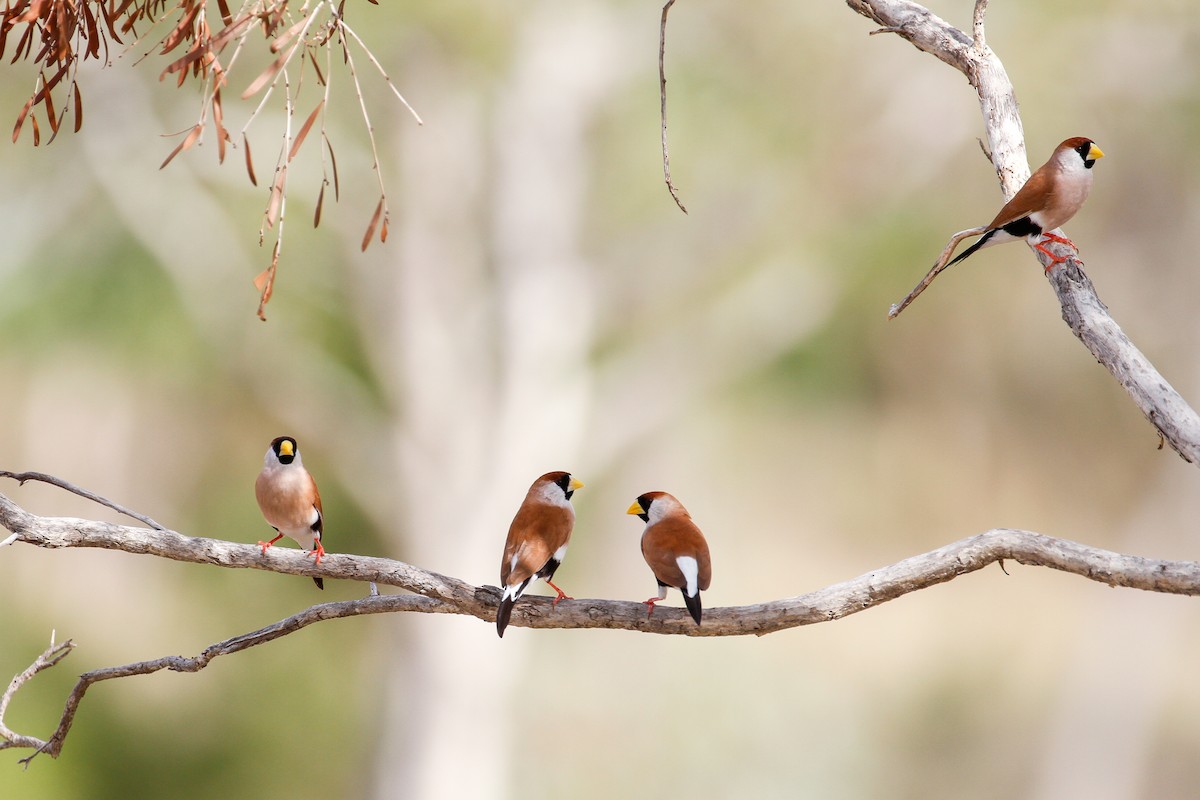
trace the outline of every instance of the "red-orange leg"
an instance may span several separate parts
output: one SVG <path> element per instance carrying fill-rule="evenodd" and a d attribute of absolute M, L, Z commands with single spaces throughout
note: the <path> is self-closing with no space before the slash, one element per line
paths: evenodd
<path fill-rule="evenodd" d="M 547 578 L 546 583 L 557 592 L 557 596 L 553 601 L 552 607 L 556 607 L 561 600 L 573 600 L 574 598 L 568 595 L 560 588 L 548 579 Z"/>
<path fill-rule="evenodd" d="M 321 543 L 320 539 L 315 539 L 315 548 L 307 555 L 315 555 L 315 565 L 319 565 L 321 559 L 326 553 Z"/>
<path fill-rule="evenodd" d="M 1050 241 L 1064 244 L 1071 247 L 1078 254 L 1078 248 L 1070 239 L 1051 233 L 1043 233 L 1044 238 L 1033 247 L 1051 259 L 1051 263 L 1045 267 L 1045 272 L 1049 273 L 1049 270 L 1058 264 L 1066 261 L 1069 258 L 1065 256 L 1057 256 L 1046 249 L 1044 245 Z"/>
<path fill-rule="evenodd" d="M 647 600 L 643 601 L 643 604 L 647 605 L 648 609 L 647 618 L 650 618 L 657 602 L 659 602 L 662 598 L 655 597 Z"/>
<path fill-rule="evenodd" d="M 279 534 L 271 540 L 269 542 L 259 541 L 257 543 L 262 549 L 262 554 L 265 555 L 267 549 L 272 546 L 276 542 L 283 538 L 283 534 Z"/>

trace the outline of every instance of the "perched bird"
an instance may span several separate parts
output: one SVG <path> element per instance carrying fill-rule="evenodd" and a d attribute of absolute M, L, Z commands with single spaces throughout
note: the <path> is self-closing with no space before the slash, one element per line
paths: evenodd
<path fill-rule="evenodd" d="M 502 638 L 516 601 L 535 578 L 541 578 L 558 593 L 553 605 L 564 599 L 572 599 L 552 582 L 553 575 L 564 559 L 575 520 L 571 497 L 584 484 L 567 472 L 557 471 L 540 476 L 532 485 L 511 523 L 502 557 L 500 577 L 502 595 L 496 619 L 497 632 Z"/>
<path fill-rule="evenodd" d="M 316 482 L 303 465 L 296 440 L 288 435 L 274 438 L 265 454 L 263 468 L 255 482 L 256 499 L 264 518 L 279 534 L 268 542 L 258 541 L 263 553 L 285 535 L 313 554 L 318 565 L 325 551 L 322 545 L 323 518 L 321 501 Z M 313 577 L 317 587 L 323 589 L 323 578 Z"/>
<path fill-rule="evenodd" d="M 1080 210 L 1093 185 L 1093 164 L 1105 155 L 1092 140 L 1084 137 L 1074 137 L 1064 141 L 1057 147 L 1049 160 L 1036 170 L 1016 194 L 1008 201 L 974 244 L 951 261 L 951 265 L 963 260 L 980 249 L 1023 238 L 1052 260 L 1050 267 L 1067 259 L 1049 252 L 1044 246 L 1047 241 L 1057 241 L 1078 250 L 1072 241 L 1050 232 L 1067 222 Z"/>
<path fill-rule="evenodd" d="M 711 577 L 711 564 L 708 546 L 704 537 L 683 505 L 673 496 L 664 492 L 655 491 L 640 495 L 626 512 L 637 516 L 647 523 L 641 538 L 642 554 L 655 575 L 659 588 L 658 596 L 642 602 L 648 606 L 648 617 L 652 614 L 656 603 L 665 599 L 668 587 L 680 589 L 689 612 L 699 626 L 701 622 L 702 609 L 700 592 L 709 588 Z"/>

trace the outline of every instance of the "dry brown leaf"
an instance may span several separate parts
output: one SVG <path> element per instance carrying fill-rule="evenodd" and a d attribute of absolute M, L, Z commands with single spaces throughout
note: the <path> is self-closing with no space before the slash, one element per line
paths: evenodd
<path fill-rule="evenodd" d="M 310 114 L 301 128 L 294 141 L 288 155 L 288 161 L 292 160 L 308 134 L 318 115 L 324 107 L 324 99 L 322 99 Z"/>
<path fill-rule="evenodd" d="M 253 169 L 250 147 L 247 134 L 243 133 L 243 141 L 247 171 L 252 185 L 257 186 L 257 183 L 254 168 Z"/>
<path fill-rule="evenodd" d="M 52 133 L 56 134 L 58 127 L 53 100 L 53 94 L 48 92 L 45 96 L 43 104 L 47 114 L 47 119 L 51 129 Z"/>
<path fill-rule="evenodd" d="M 310 52 L 306 50 L 310 62 L 316 74 L 318 84 L 322 86 L 326 86 L 326 82 L 323 74 L 321 71 L 316 58 L 312 56 Z M 0 55 L 2 55 L 2 40 L 0 40 Z"/>
<path fill-rule="evenodd" d="M 280 247 L 280 242 L 277 240 L 273 249 L 271 265 L 253 281 L 260 294 L 260 301 L 257 314 L 262 321 L 266 322 L 265 307 L 270 300 L 273 293 L 273 285 L 278 266 Z"/>
<path fill-rule="evenodd" d="M 78 133 L 81 128 L 83 119 L 83 109 L 80 88 L 76 82 L 73 86 L 74 96 L 74 107 L 75 119 L 74 132 Z"/>
<path fill-rule="evenodd" d="M 196 3 L 184 16 L 173 30 L 164 39 L 160 54 L 167 54 L 185 40 L 193 38 L 192 25 L 197 15 L 204 7 L 204 3 Z"/>
<path fill-rule="evenodd" d="M 255 94 L 272 81 L 282 68 L 286 59 L 286 55 L 283 55 L 270 64 L 247 88 L 241 95 L 241 99 L 247 99 Z"/>
<path fill-rule="evenodd" d="M 361 250 L 365 252 L 374 234 L 374 232 L 383 214 L 384 208 L 385 198 L 382 196 L 368 226 L 361 245 Z"/>
<path fill-rule="evenodd" d="M 327 182 L 323 181 L 320 188 L 314 214 L 313 227 L 317 229 L 320 221 Z"/>
<path fill-rule="evenodd" d="M 190 131 L 180 144 L 171 152 L 160 166 L 160 170 L 166 167 L 180 152 L 191 147 L 199 137 L 203 128 L 199 125 L 195 125 Z"/>
<path fill-rule="evenodd" d="M 31 97 L 26 103 L 19 114 L 15 125 L 12 137 L 12 141 L 16 143 L 25 119 L 33 105 L 35 98 Z"/>
<path fill-rule="evenodd" d="M 226 143 L 231 140 L 228 132 L 223 125 L 223 110 L 219 88 L 214 93 L 212 101 L 214 126 L 216 130 L 218 150 L 219 164 L 223 164 L 226 151 Z"/>
<path fill-rule="evenodd" d="M 278 214 L 280 209 L 284 193 L 284 184 L 286 177 L 286 166 L 279 169 L 270 194 L 266 218 L 267 226 L 273 227 L 278 218 Z"/>
<path fill-rule="evenodd" d="M 325 140 L 330 157 L 333 176 L 333 181 L 335 193 L 335 202 L 340 201 L 340 195 L 338 173 L 335 155 L 331 144 L 327 138 Z"/>
<path fill-rule="evenodd" d="M 36 148 L 40 143 L 40 132 L 36 114 L 34 114 L 30 119 L 32 126 L 33 144 Z"/>
<path fill-rule="evenodd" d="M 308 18 L 301 18 L 298 22 L 277 36 L 272 43 L 269 48 L 272 53 L 277 53 L 303 28 L 308 24 Z"/>

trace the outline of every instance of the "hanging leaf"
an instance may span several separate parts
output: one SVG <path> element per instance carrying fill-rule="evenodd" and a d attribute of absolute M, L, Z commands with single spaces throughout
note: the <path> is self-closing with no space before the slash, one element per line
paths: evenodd
<path fill-rule="evenodd" d="M 331 142 L 326 138 L 326 144 L 330 157 L 332 169 L 335 194 L 335 203 L 340 200 L 338 173 L 335 157 Z"/>
<path fill-rule="evenodd" d="M 267 227 L 273 227 L 278 218 L 279 213 L 284 195 L 284 186 L 286 178 L 286 165 L 278 170 L 276 178 L 271 190 L 266 217 Z"/>
<path fill-rule="evenodd" d="M 277 53 L 302 29 L 309 23 L 308 17 L 302 18 L 292 26 L 277 36 L 272 43 L 269 48 L 272 53 Z"/>
<path fill-rule="evenodd" d="M 316 229 L 319 225 L 327 181 L 323 181 L 320 188 L 317 201 L 314 215 L 313 226 Z"/>
<path fill-rule="evenodd" d="M 247 134 L 243 133 L 243 142 L 246 164 L 248 175 L 252 185 L 257 186 L 255 172 L 253 167 L 250 147 Z"/>
<path fill-rule="evenodd" d="M 74 132 L 78 133 L 81 128 L 83 119 L 83 109 L 80 90 L 78 83 L 73 83 L 74 101 L 74 111 L 75 119 Z"/>
<path fill-rule="evenodd" d="M 282 55 L 271 64 L 246 88 L 240 98 L 244 100 L 254 95 L 273 80 L 283 67 L 286 60 L 286 55 Z"/>
<path fill-rule="evenodd" d="M 35 97 L 31 97 L 26 103 L 19 114 L 15 125 L 12 137 L 12 141 L 16 143 L 23 125 L 24 121 L 33 105 Z"/>
<path fill-rule="evenodd" d="M 363 252 L 367 249 L 372 238 L 375 230 L 383 214 L 384 209 L 385 197 L 381 198 L 368 226 L 362 242 L 361 249 Z"/>
<path fill-rule="evenodd" d="M 301 128 L 294 141 L 288 155 L 288 161 L 293 159 L 308 134 L 318 115 L 324 107 L 324 99 L 322 99 L 310 114 Z"/>
<path fill-rule="evenodd" d="M 190 131 L 181 143 L 171 152 L 160 166 L 160 170 L 164 168 L 181 152 L 191 147 L 199 137 L 203 128 L 199 125 L 195 125 Z"/>
<path fill-rule="evenodd" d="M 271 265 L 254 279 L 254 284 L 261 294 L 257 314 L 261 321 L 266 321 L 265 306 L 270 300 L 273 293 L 273 285 L 277 270 L 280 248 L 280 242 L 277 240 L 273 249 Z"/>
<path fill-rule="evenodd" d="M 217 134 L 218 156 L 219 164 L 223 164 L 226 151 L 226 143 L 231 140 L 228 132 L 223 125 L 223 108 L 220 93 L 220 88 L 214 91 L 212 102 L 214 126 Z"/>

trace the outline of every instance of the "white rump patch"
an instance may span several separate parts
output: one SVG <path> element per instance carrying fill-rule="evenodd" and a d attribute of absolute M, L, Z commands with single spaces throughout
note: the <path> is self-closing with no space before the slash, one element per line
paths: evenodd
<path fill-rule="evenodd" d="M 691 597 L 695 597 L 698 592 L 698 563 L 695 557 L 688 556 L 680 556 L 675 560 L 678 566 L 685 578 L 685 584 L 684 591 L 686 596 Z"/>

